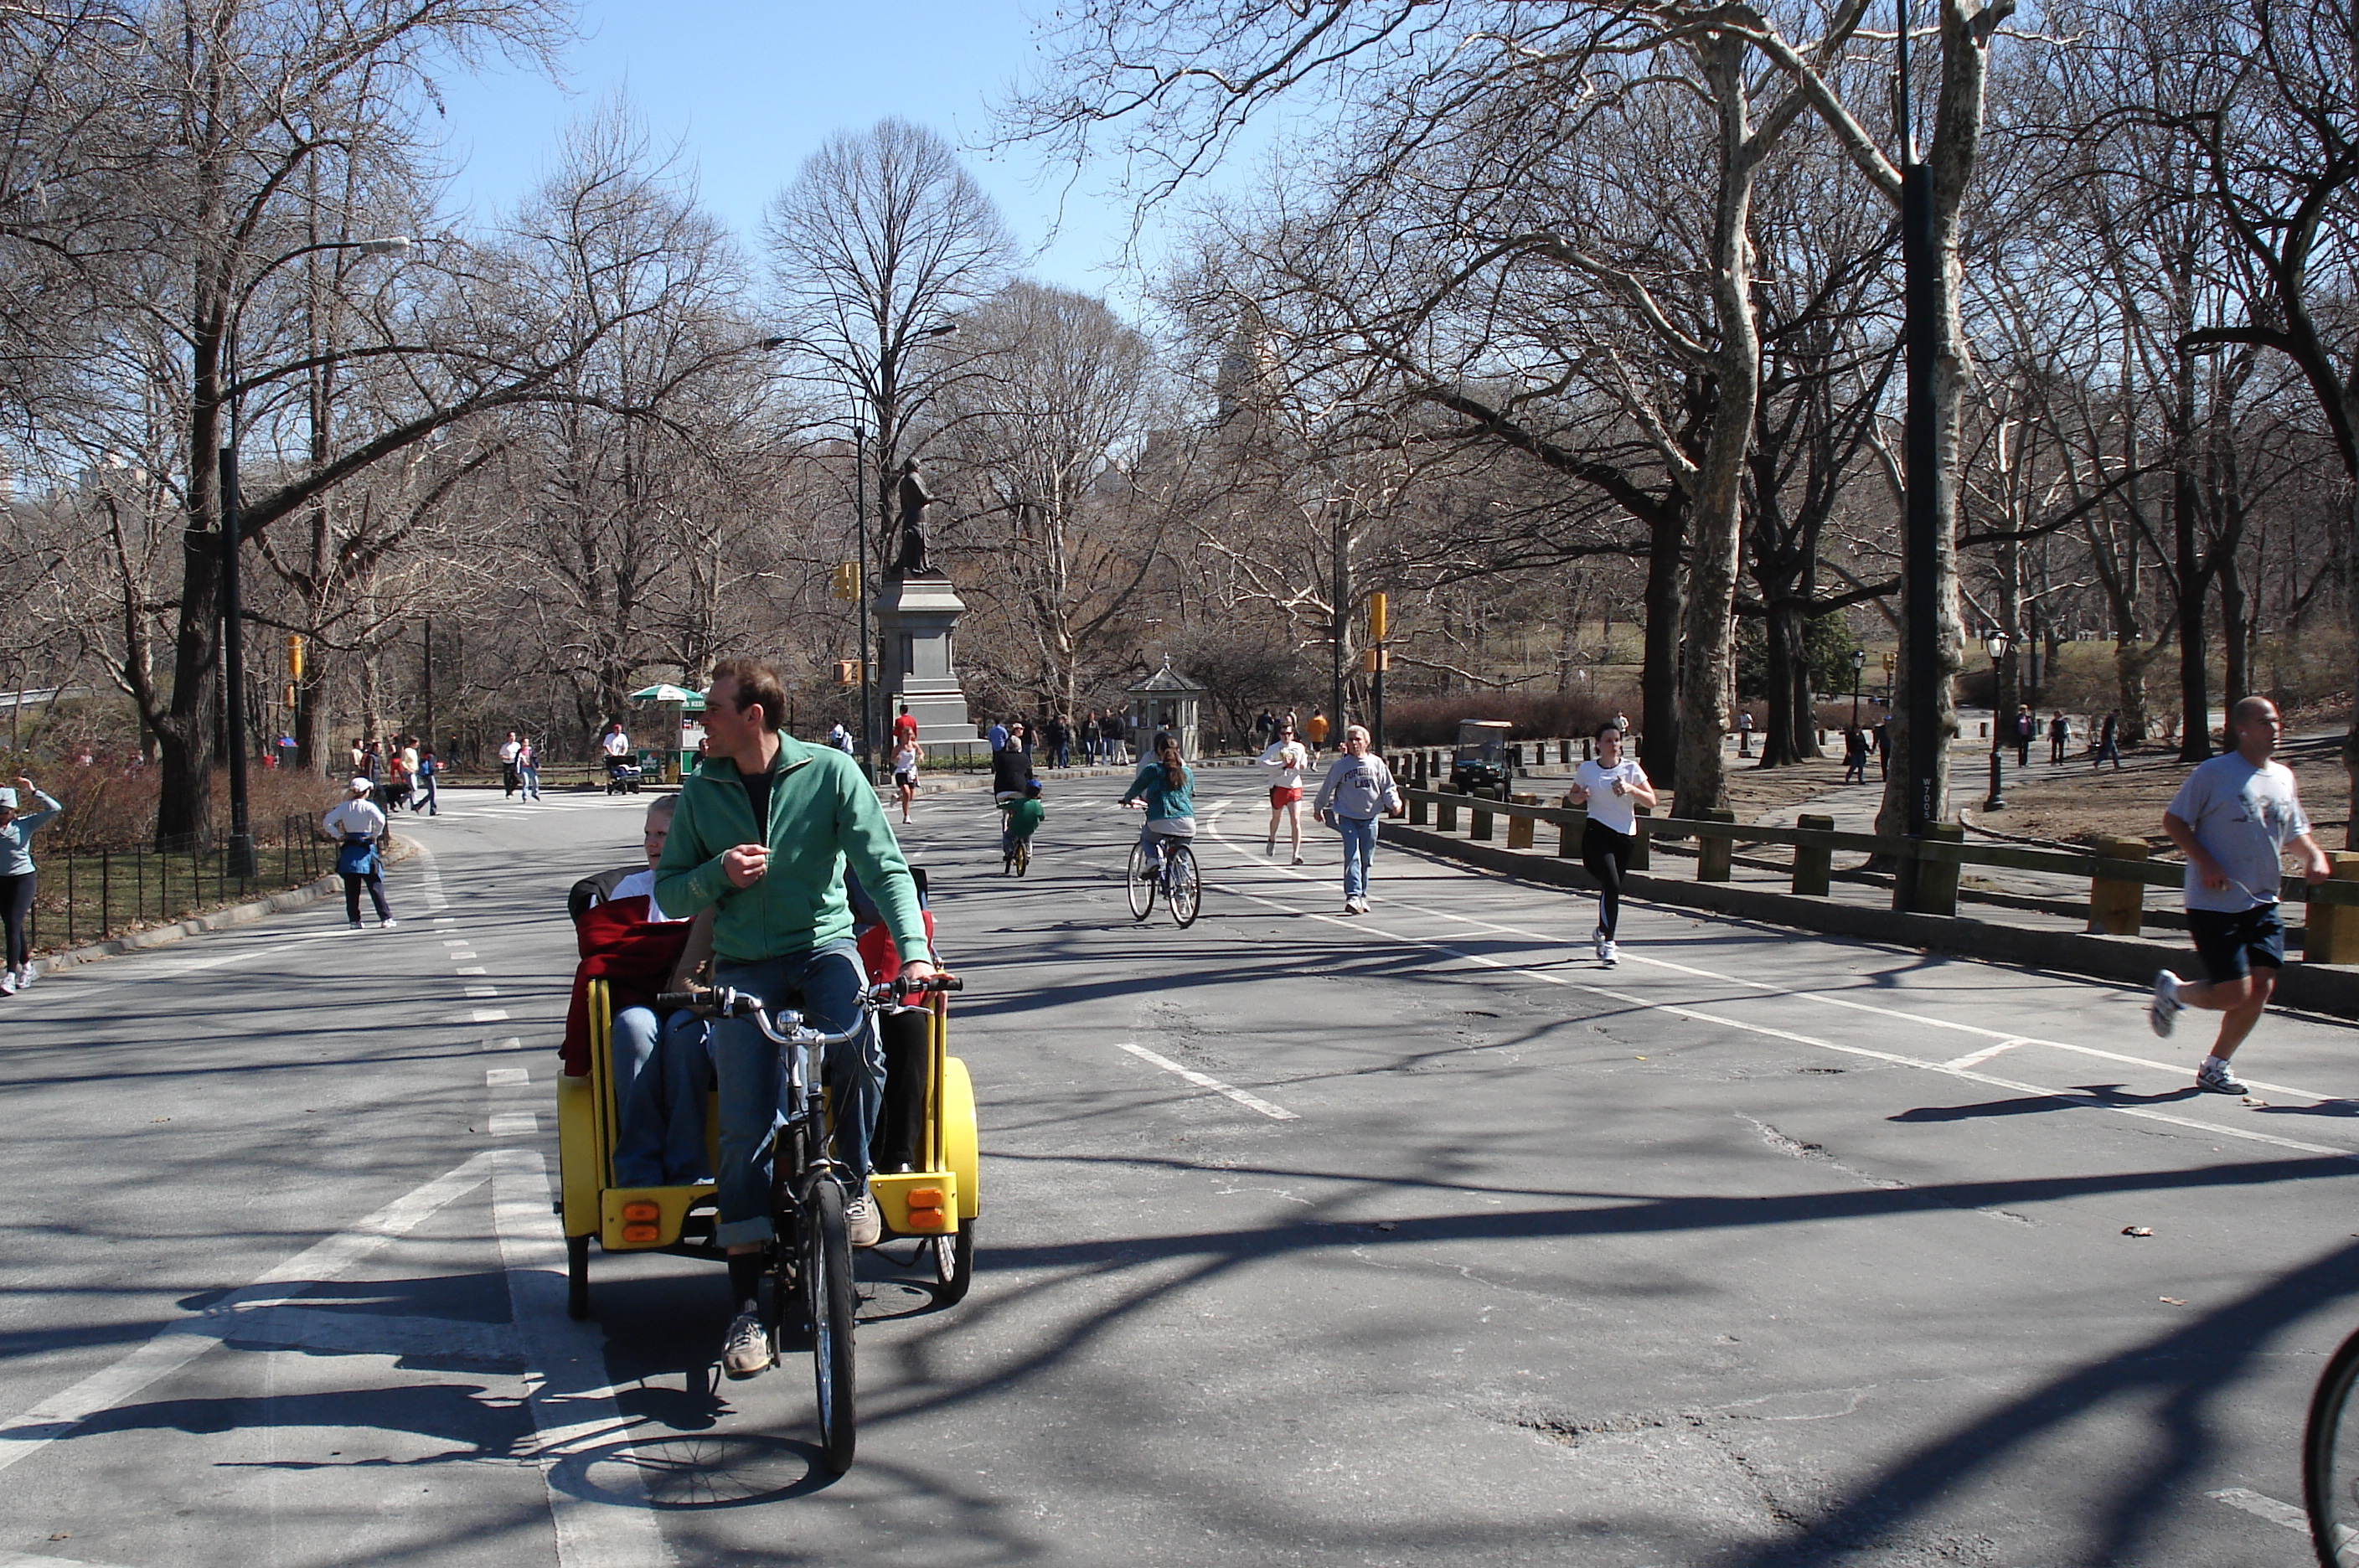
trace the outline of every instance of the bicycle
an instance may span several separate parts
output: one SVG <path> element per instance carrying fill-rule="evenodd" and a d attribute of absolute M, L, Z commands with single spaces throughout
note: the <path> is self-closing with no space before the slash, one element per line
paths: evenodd
<path fill-rule="evenodd" d="M 1161 890 L 1178 925 L 1183 929 L 1192 925 L 1201 910 L 1201 874 L 1190 846 L 1184 839 L 1159 835 L 1136 843 L 1129 855 L 1126 876 L 1130 910 L 1141 922 L 1149 917 L 1157 890 Z M 1150 866 L 1150 841 L 1161 850 Z"/>
<path fill-rule="evenodd" d="M 784 1079 L 781 1118 L 754 1157 L 771 1156 L 773 1238 L 766 1247 L 768 1290 L 764 1323 L 774 1355 L 790 1329 L 809 1335 L 812 1349 L 821 1447 L 830 1469 L 840 1475 L 851 1466 L 857 1443 L 854 1334 L 858 1303 L 845 1212 L 847 1198 L 842 1167 L 828 1154 L 829 1124 L 818 1053 L 852 1040 L 869 1026 L 869 1015 L 904 1003 L 912 995 L 961 990 L 957 976 L 939 972 L 925 981 L 897 980 L 862 990 L 862 1019 L 851 1029 L 832 1034 L 808 1028 L 797 1010 L 771 1011 L 761 997 L 725 987 L 708 992 L 666 993 L 656 998 L 658 1009 L 694 1007 L 718 1017 L 747 1019 L 779 1049 Z M 788 1323 L 789 1302 L 800 1307 L 800 1317 Z"/>
<path fill-rule="evenodd" d="M 2359 1386 L 2359 1333 L 2353 1334 L 2331 1357 L 2319 1382 L 2309 1412 L 2303 1444 L 2304 1498 L 2315 1552 L 2322 1568 L 2359 1568 L 2359 1421 L 2345 1421 L 2354 1388 Z"/>

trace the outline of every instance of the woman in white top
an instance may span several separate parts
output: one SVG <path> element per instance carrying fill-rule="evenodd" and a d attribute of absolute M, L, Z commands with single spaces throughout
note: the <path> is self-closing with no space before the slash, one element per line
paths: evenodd
<path fill-rule="evenodd" d="M 918 788 L 918 775 L 922 755 L 921 746 L 914 737 L 906 735 L 893 752 L 892 771 L 898 794 L 903 823 L 908 826 L 910 822 L 910 811 Z"/>
<path fill-rule="evenodd" d="M 382 930 L 395 927 L 383 889 L 382 868 L 376 844 L 388 827 L 386 814 L 370 799 L 374 788 L 366 778 L 355 778 L 350 781 L 347 798 L 325 815 L 322 827 L 340 843 L 337 869 L 342 880 L 348 921 L 352 930 L 362 930 L 359 901 L 362 888 L 367 888 Z"/>
<path fill-rule="evenodd" d="M 1582 840 L 1582 864 L 1599 884 L 1599 921 L 1593 938 L 1599 960 L 1610 967 L 1618 961 L 1615 939 L 1622 884 L 1635 840 L 1636 810 L 1639 806 L 1654 807 L 1658 798 L 1638 762 L 1623 755 L 1621 727 L 1610 720 L 1596 730 L 1597 757 L 1579 765 L 1566 804 L 1585 806 L 1588 815 Z"/>
<path fill-rule="evenodd" d="M 1300 808 L 1304 771 L 1311 765 L 1308 750 L 1297 739 L 1291 724 L 1279 724 L 1276 740 L 1258 756 L 1258 765 L 1277 771 L 1270 788 L 1271 813 L 1265 853 L 1274 856 L 1277 830 L 1282 818 L 1290 823 L 1293 866 L 1302 866 Z"/>

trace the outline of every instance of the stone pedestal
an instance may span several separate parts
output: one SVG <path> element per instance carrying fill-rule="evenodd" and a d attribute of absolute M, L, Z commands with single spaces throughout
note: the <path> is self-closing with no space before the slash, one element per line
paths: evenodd
<path fill-rule="evenodd" d="M 879 720 L 889 753 L 891 726 L 904 702 L 919 724 L 919 738 L 929 757 L 987 759 L 987 749 L 978 736 L 957 678 L 954 659 L 954 626 L 966 607 L 947 578 L 937 575 L 908 578 L 887 576 L 875 608 L 878 643 L 879 688 L 884 706 Z"/>

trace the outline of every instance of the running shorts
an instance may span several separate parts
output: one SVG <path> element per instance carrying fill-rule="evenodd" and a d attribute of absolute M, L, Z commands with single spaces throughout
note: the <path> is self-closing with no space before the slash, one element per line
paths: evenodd
<path fill-rule="evenodd" d="M 2256 965 L 2282 970 L 2284 964 L 2284 930 L 2277 903 L 2266 902 L 2240 911 L 2187 910 L 2189 928 L 2210 982 L 2231 982 L 2245 977 Z"/>
<path fill-rule="evenodd" d="M 1273 786 L 1269 792 L 1271 806 L 1275 809 L 1296 803 L 1300 800 L 1303 791 L 1299 787 Z"/>

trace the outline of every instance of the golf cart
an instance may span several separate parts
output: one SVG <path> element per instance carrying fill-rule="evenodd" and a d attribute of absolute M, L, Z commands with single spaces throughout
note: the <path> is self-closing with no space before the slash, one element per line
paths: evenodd
<path fill-rule="evenodd" d="M 1467 794 L 1506 789 L 1511 774 L 1506 744 L 1511 727 L 1506 721 L 1462 720 L 1448 781 L 1452 788 Z"/>

